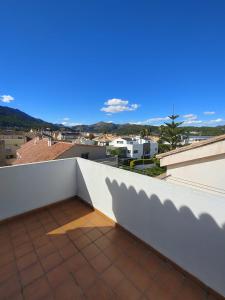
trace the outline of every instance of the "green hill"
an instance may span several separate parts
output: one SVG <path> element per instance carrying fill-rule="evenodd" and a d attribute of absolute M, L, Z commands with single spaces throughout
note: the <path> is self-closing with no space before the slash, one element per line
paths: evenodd
<path fill-rule="evenodd" d="M 35 118 L 17 109 L 12 108 L 4 106 L 0 106 L 0 128 L 16 128 L 20 129 L 43 128 L 49 128 L 56 129 L 59 127 L 58 126 L 48 122 L 46 122 L 40 119 Z"/>

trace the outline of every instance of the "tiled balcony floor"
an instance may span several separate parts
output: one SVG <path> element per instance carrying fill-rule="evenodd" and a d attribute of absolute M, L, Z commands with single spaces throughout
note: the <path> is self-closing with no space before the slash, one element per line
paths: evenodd
<path fill-rule="evenodd" d="M 205 299 L 217 299 L 196 284 L 190 278 L 186 278 L 169 264 L 154 254 L 152 250 L 144 244 L 134 238 L 125 231 L 117 227 L 108 219 L 79 201 L 75 200 L 66 201 L 15 219 L 0 225 L 0 299 L 115 299 L 149 299 L 153 300 L 162 299 L 186 300 Z"/>

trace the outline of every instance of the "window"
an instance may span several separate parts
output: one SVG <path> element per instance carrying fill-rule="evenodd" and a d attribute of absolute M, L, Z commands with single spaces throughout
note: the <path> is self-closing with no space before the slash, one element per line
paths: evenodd
<path fill-rule="evenodd" d="M 127 153 L 131 153 L 131 151 L 129 150 L 127 150 Z"/>
<path fill-rule="evenodd" d="M 123 141 L 117 141 L 117 144 L 123 144 Z"/>
<path fill-rule="evenodd" d="M 88 159 L 89 157 L 89 153 L 81 153 L 81 158 Z"/>
<path fill-rule="evenodd" d="M 138 150 L 134 150 L 134 152 L 132 153 L 137 154 L 138 152 Z"/>

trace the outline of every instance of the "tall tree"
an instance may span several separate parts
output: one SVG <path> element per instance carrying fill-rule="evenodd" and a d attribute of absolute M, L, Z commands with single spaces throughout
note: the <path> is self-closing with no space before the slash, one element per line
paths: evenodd
<path fill-rule="evenodd" d="M 144 138 L 148 137 L 151 133 L 151 130 L 147 128 L 143 128 L 140 132 L 140 137 L 144 139 Z"/>
<path fill-rule="evenodd" d="M 160 142 L 163 143 L 165 142 L 169 144 L 170 150 L 176 149 L 179 145 L 180 147 L 182 129 L 179 126 L 184 122 L 176 122 L 176 118 L 177 120 L 179 117 L 179 115 L 172 114 L 170 117 L 169 115 L 169 117 L 171 121 L 170 123 L 166 122 L 165 121 L 165 125 L 162 125 L 161 128 Z"/>

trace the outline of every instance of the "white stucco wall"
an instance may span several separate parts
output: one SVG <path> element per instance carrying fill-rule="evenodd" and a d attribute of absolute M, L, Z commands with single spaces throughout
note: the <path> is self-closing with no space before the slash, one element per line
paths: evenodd
<path fill-rule="evenodd" d="M 69 198 L 75 195 L 77 191 L 76 176 L 76 159 L 72 158 L 73 159 L 65 159 L 45 162 L 22 165 L 18 165 L 0 168 L 0 220 L 20 214 L 55 202 Z"/>
<path fill-rule="evenodd" d="M 220 156 L 215 156 L 207 158 L 177 164 L 168 166 L 167 169 L 167 175 L 170 175 L 172 177 L 167 177 L 167 180 L 172 180 L 175 182 L 182 182 L 183 184 L 192 185 L 198 187 L 202 189 L 207 189 L 208 191 L 217 192 L 225 195 L 225 180 L 224 182 L 225 174 L 225 155 L 218 155 Z"/>
<path fill-rule="evenodd" d="M 60 160 L 0 168 L 0 220 L 9 217 L 74 196 L 76 194 L 108 216 L 184 269 L 195 276 L 204 283 L 218 292 L 225 296 L 225 199 L 216 195 L 152 178 L 79 158 L 73 159 Z"/>
<path fill-rule="evenodd" d="M 184 269 L 198 278 L 207 285 L 225 296 L 225 199 L 218 196 L 190 188 L 173 184 L 138 174 L 107 166 L 98 164 L 98 163 L 78 158 L 77 171 L 78 195 L 141 239 Z"/>

